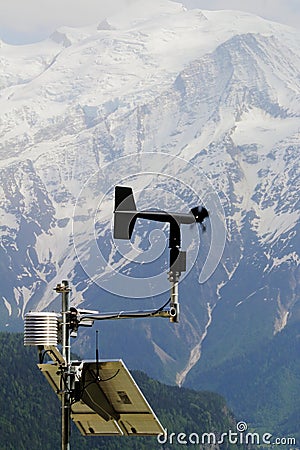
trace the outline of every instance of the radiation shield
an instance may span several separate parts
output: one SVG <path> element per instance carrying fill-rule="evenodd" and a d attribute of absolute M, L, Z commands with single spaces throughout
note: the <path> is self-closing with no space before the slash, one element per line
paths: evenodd
<path fill-rule="evenodd" d="M 122 360 L 100 360 L 99 362 L 93 361 L 72 362 L 72 369 L 75 374 L 75 379 L 78 383 L 77 391 L 80 395 L 80 400 L 73 402 L 71 406 L 71 418 L 83 436 L 109 436 L 118 435 L 137 436 L 158 435 L 165 432 L 157 417 Z M 61 376 L 58 364 L 52 362 L 44 364 L 38 364 L 38 366 L 56 393 L 60 398 L 61 386 Z"/>

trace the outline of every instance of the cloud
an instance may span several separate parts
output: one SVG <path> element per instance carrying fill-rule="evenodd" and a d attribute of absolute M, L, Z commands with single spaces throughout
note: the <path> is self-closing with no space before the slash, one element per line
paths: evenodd
<path fill-rule="evenodd" d="M 225 0 L 181 0 L 188 7 L 197 7 L 201 9 L 215 10 L 230 9 L 248 12 L 255 14 L 267 19 L 287 24 L 299 28 L 300 26 L 300 4 L 299 0 Z"/>
<path fill-rule="evenodd" d="M 136 0 L 36 0 L 1 0 L 0 5 L 0 30 L 5 33 L 27 34 L 32 35 L 35 33 L 47 35 L 53 31 L 58 27 L 63 25 L 72 26 L 82 26 L 97 22 L 102 19 L 121 10 Z"/>
<path fill-rule="evenodd" d="M 98 22 L 110 15 L 123 10 L 131 4 L 140 2 L 142 0 L 0 0 L 0 37 L 9 42 L 15 43 L 28 42 L 45 38 L 60 26 L 82 26 Z M 226 9 L 236 9 L 253 13 L 268 19 L 288 24 L 300 28 L 300 0 L 177 0 L 179 3 L 183 3 L 190 7 L 196 7 L 213 10 Z M 147 0 L 151 3 L 156 0 Z"/>

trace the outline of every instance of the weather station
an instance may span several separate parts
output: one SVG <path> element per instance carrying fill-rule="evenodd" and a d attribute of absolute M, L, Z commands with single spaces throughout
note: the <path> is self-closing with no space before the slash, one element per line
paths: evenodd
<path fill-rule="evenodd" d="M 39 357 L 38 366 L 61 401 L 61 450 L 70 450 L 71 419 L 75 424 L 83 436 L 141 436 L 158 435 L 165 432 L 157 417 L 122 360 L 99 360 L 98 339 L 96 341 L 96 360 L 71 361 L 71 337 L 76 338 L 79 327 L 92 327 L 95 321 L 158 317 L 167 318 L 173 323 L 179 323 L 179 303 L 178 286 L 181 273 L 186 270 L 186 252 L 181 251 L 181 224 L 199 223 L 203 227 L 203 223 L 209 212 L 203 207 L 195 207 L 188 213 L 176 213 L 152 210 L 137 211 L 132 189 L 129 187 L 115 186 L 114 238 L 130 240 L 137 219 L 169 223 L 169 267 L 168 278 L 170 282 L 170 298 L 161 308 L 151 310 L 104 313 L 70 307 L 69 295 L 71 290 L 68 281 L 64 280 L 53 289 L 61 295 L 62 305 L 61 312 L 29 312 L 25 315 L 24 330 L 24 346 L 37 346 Z M 44 362 L 46 354 L 52 361 Z"/>

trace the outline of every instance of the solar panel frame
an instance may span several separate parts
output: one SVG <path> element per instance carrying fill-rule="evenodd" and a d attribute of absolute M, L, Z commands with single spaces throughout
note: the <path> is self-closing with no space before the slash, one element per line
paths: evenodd
<path fill-rule="evenodd" d="M 76 371 L 81 395 L 81 400 L 74 402 L 71 406 L 71 418 L 83 436 L 114 436 L 118 435 L 137 436 L 145 436 L 158 435 L 164 432 L 163 427 L 129 371 L 123 361 L 119 360 L 81 361 L 73 361 L 71 368 Z M 59 364 L 54 362 L 43 364 L 37 364 L 58 396 L 61 397 L 61 377 Z"/>

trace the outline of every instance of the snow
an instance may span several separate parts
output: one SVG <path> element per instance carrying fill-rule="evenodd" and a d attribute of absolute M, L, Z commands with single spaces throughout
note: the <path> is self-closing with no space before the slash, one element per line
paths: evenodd
<path fill-rule="evenodd" d="M 276 143 L 295 133 L 299 130 L 299 117 L 290 117 L 286 118 L 274 117 L 262 110 L 254 107 L 249 110 L 244 112 L 243 113 L 240 120 L 236 124 L 233 134 L 231 136 L 235 144 L 241 146 L 249 144 L 249 136 L 253 136 L 253 140 L 252 142 L 258 145 L 258 153 L 266 154 L 273 149 Z"/>
<path fill-rule="evenodd" d="M 63 102 L 84 96 L 87 104 L 96 104 L 99 97 L 111 99 L 112 93 L 117 97 L 123 98 L 133 94 L 144 95 L 152 90 L 153 97 L 173 82 L 176 74 L 192 60 L 212 51 L 219 45 L 237 34 L 260 33 L 270 36 L 274 31 L 274 25 L 249 14 L 239 14 L 225 11 L 219 12 L 193 10 L 189 11 L 184 10 L 181 5 L 166 1 L 139 2 L 140 10 L 135 7 L 125 17 L 123 13 L 108 20 L 117 30 L 96 31 L 96 26 L 82 29 L 61 28 L 58 32 L 67 37 L 74 44 L 66 48 L 50 39 L 38 44 L 22 46 L 3 46 L 1 59 L 5 76 L 12 78 L 7 74 L 16 73 L 23 74 L 23 80 L 14 84 L 23 84 L 17 89 L 7 91 L 12 98 L 11 102 L 7 102 L 7 95 L 2 91 L 1 111 L 10 104 L 16 108 L 20 102 L 27 101 L 32 102 L 32 97 L 36 95 L 44 97 L 51 104 L 41 112 L 40 102 L 34 102 L 35 107 L 44 118 L 50 117 L 50 110 L 55 117 L 55 109 L 61 107 Z M 86 98 L 87 86 L 94 84 L 93 97 Z"/>
<path fill-rule="evenodd" d="M 16 217 L 14 214 L 5 212 L 1 209 L 0 210 L 0 218 L 1 228 L 3 228 L 18 229 L 19 225 Z M 0 196 L 0 198 L 4 198 L 4 196 Z M 1 192 L 1 187 L 0 190 Z"/>
<path fill-rule="evenodd" d="M 0 65 L 1 69 L 0 74 L 0 89 L 2 90 L 1 95 L 4 95 L 3 91 L 8 92 L 5 88 L 22 84 L 26 84 L 41 74 L 48 68 L 55 57 L 61 51 L 61 46 L 48 39 L 45 41 L 34 44 L 13 46 L 4 43 L 1 45 L 0 56 Z"/>
<path fill-rule="evenodd" d="M 210 326 L 212 322 L 212 315 L 214 307 L 212 307 L 208 302 L 206 306 L 207 310 L 208 319 L 205 325 L 204 331 L 200 337 L 196 345 L 191 349 L 188 362 L 185 368 L 180 372 L 176 374 L 176 384 L 181 387 L 190 371 L 201 358 L 201 351 L 202 345 L 207 335 Z"/>
<path fill-rule="evenodd" d="M 298 210 L 290 213 L 283 213 L 279 214 L 275 212 L 274 208 L 270 207 L 263 209 L 255 209 L 257 217 L 253 222 L 254 227 L 261 238 L 261 242 L 267 242 L 272 243 L 276 241 L 281 235 L 285 233 L 291 229 L 297 224 L 299 219 L 299 215 Z"/>
<path fill-rule="evenodd" d="M 10 317 L 12 314 L 12 309 L 11 305 L 8 300 L 4 297 L 2 295 L 2 299 L 6 308 L 7 308 L 8 314 Z"/>
<path fill-rule="evenodd" d="M 296 253 L 298 252 L 294 251 L 287 254 L 285 254 L 285 255 L 281 257 L 277 257 L 275 256 L 272 261 L 272 266 L 268 269 L 271 270 L 275 267 L 279 267 L 281 264 L 286 263 L 290 263 L 294 264 L 298 266 L 300 265 L 300 256 Z"/>
<path fill-rule="evenodd" d="M 283 234 L 295 227 L 298 219 L 296 207 L 281 212 L 277 201 L 266 202 L 275 191 L 277 175 L 283 175 L 281 196 L 291 189 L 289 172 L 294 164 L 286 161 L 285 148 L 299 146 L 300 84 L 300 32 L 259 18 L 250 14 L 233 11 L 186 10 L 180 4 L 164 0 L 145 1 L 127 9 L 128 13 L 107 18 L 107 26 L 100 27 L 96 24 L 81 28 L 62 27 L 50 38 L 41 43 L 23 46 L 2 45 L 0 57 L 0 169 L 4 173 L 15 164 L 30 160 L 33 172 L 40 183 L 53 210 L 53 223 L 48 230 L 39 230 L 34 246 L 40 266 L 53 264 L 52 282 L 60 282 L 68 273 L 73 274 L 76 259 L 70 238 L 72 234 L 71 222 L 77 197 L 85 183 L 100 168 L 107 170 L 107 162 L 133 153 L 142 154 L 148 151 L 156 151 L 178 156 L 199 165 L 211 181 L 214 189 L 220 193 L 234 231 L 241 232 L 248 211 L 256 213 L 251 225 L 261 244 L 272 244 Z M 14 211 L 9 209 L 9 198 L 1 205 L 0 218 L 7 228 L 19 230 L 18 219 Z M 38 201 L 27 177 L 21 186 L 27 213 Z M 46 268 L 26 267 L 18 273 L 20 284 L 24 274 L 33 273 L 32 278 L 46 281 Z M 15 291 L 17 301 L 24 309 L 37 285 L 33 284 L 24 290 Z M 221 261 L 229 281 L 232 277 L 238 264 L 226 261 Z M 107 201 L 103 206 L 102 221 L 108 224 L 112 211 Z M 40 302 L 40 307 L 46 307 L 53 297 L 49 286 Z M 82 258 L 89 259 L 87 243 L 83 224 Z M 153 158 L 152 171 L 161 173 L 166 168 Z M 122 262 L 114 263 L 113 251 L 107 260 L 116 270 L 122 267 Z M 291 260 L 281 255 L 269 262 L 277 265 Z M 196 360 L 201 349 L 198 345 L 191 354 L 191 361 Z M 199 172 L 188 181 L 198 186 Z M 135 184 L 138 191 L 143 189 L 144 178 Z M 10 186 L 10 197 L 16 194 L 17 184 Z M 223 280 L 217 283 L 217 298 L 224 284 Z M 138 251 L 132 250 L 126 258 L 134 258 Z M 263 192 L 263 199 L 254 198 L 257 191 Z M 180 74 L 183 85 L 175 84 Z M 66 219 L 71 220 L 63 226 L 57 225 Z M 9 195 L 2 190 L 1 199 Z M 181 175 L 174 169 L 172 176 Z M 96 196 L 91 188 L 90 196 Z"/>

